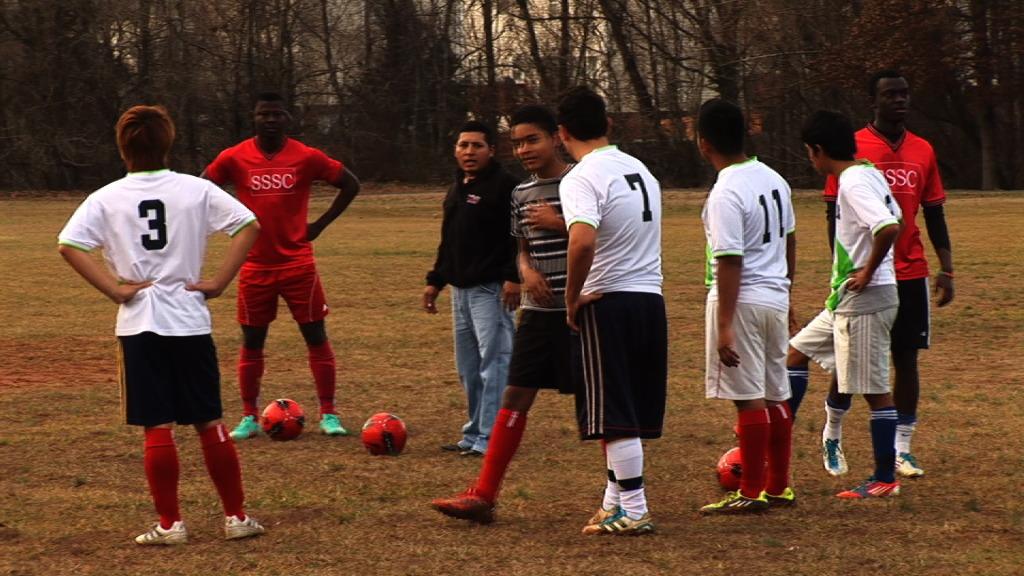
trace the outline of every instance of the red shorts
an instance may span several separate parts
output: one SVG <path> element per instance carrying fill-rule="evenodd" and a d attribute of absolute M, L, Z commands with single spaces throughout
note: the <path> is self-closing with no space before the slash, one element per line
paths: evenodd
<path fill-rule="evenodd" d="M 285 301 L 295 321 L 300 324 L 315 322 L 324 319 L 328 313 L 328 307 L 321 281 L 314 263 L 282 269 L 272 270 L 250 270 L 243 268 L 239 275 L 237 306 L 237 318 L 239 323 L 246 326 L 263 327 L 268 325 L 276 318 L 279 294 Z"/>

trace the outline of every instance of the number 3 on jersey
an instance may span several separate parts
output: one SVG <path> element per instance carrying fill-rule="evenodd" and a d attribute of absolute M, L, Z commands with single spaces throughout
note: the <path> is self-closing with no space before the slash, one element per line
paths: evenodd
<path fill-rule="evenodd" d="M 638 185 L 643 197 L 644 207 L 642 214 L 642 221 L 647 222 L 652 221 L 653 217 L 652 212 L 650 208 L 650 204 L 648 192 L 640 174 L 636 173 L 624 175 L 624 177 L 632 190 L 637 190 Z"/>
<path fill-rule="evenodd" d="M 140 218 L 147 219 L 149 228 L 151 232 L 140 236 L 142 245 L 147 250 L 158 250 L 163 249 L 167 243 L 166 215 L 164 203 L 159 200 L 144 200 L 138 204 L 138 213 Z"/>

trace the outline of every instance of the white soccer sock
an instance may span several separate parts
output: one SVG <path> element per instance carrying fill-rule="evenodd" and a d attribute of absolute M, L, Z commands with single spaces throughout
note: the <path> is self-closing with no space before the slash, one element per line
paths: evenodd
<path fill-rule="evenodd" d="M 609 468 L 614 472 L 619 488 L 619 495 L 620 505 L 625 514 L 633 519 L 638 519 L 644 516 L 648 510 L 642 481 L 643 473 L 643 451 L 642 444 L 639 438 L 629 438 L 607 442 L 607 459 Z M 639 478 L 640 482 L 639 487 L 631 490 L 626 490 L 622 488 L 624 481 L 628 482 Z"/>
<path fill-rule="evenodd" d="M 617 483 L 610 480 L 608 480 L 606 486 L 602 506 L 606 511 L 620 506 L 621 500 L 619 487 Z"/>
<path fill-rule="evenodd" d="M 621 505 L 622 509 L 627 516 L 634 520 L 638 520 L 644 516 L 648 511 L 644 488 L 642 487 L 636 490 L 621 491 Z"/>
<path fill-rule="evenodd" d="M 897 454 L 906 453 L 911 453 L 911 440 L 916 427 L 916 423 L 911 423 L 909 424 L 897 424 L 895 442 L 895 446 Z"/>
<path fill-rule="evenodd" d="M 822 440 L 841 440 L 842 436 L 842 420 L 848 409 L 835 408 L 826 403 L 825 407 L 826 415 L 826 422 L 822 434 Z"/>

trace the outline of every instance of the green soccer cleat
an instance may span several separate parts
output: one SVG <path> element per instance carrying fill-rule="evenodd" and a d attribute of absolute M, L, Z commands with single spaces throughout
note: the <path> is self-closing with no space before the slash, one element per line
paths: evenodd
<path fill-rule="evenodd" d="M 848 471 L 848 465 L 839 439 L 824 439 L 822 445 L 822 456 L 824 468 L 831 476 L 836 477 L 846 474 Z"/>
<path fill-rule="evenodd" d="M 704 515 L 759 513 L 767 511 L 770 506 L 769 502 L 763 492 L 756 498 L 751 498 L 744 496 L 738 491 L 728 492 L 722 500 L 718 502 L 704 506 L 699 510 Z"/>
<path fill-rule="evenodd" d="M 234 440 L 238 441 L 256 437 L 263 432 L 256 416 L 252 415 L 246 415 L 241 420 L 237 426 L 230 433 L 230 437 Z"/>
<path fill-rule="evenodd" d="M 896 471 L 901 476 L 912 478 L 920 477 L 924 475 L 925 471 L 921 468 L 916 459 L 912 454 L 906 452 L 899 453 L 896 459 Z"/>
<path fill-rule="evenodd" d="M 184 523 L 180 520 L 174 522 L 169 529 L 163 529 L 158 522 L 151 530 L 137 536 L 134 540 L 137 544 L 149 546 L 166 546 L 183 544 L 187 543 L 188 537 L 188 533 Z"/>
<path fill-rule="evenodd" d="M 771 507 L 786 507 L 795 505 L 795 492 L 788 486 L 781 494 L 777 495 L 768 494 L 767 491 L 763 491 L 760 496 L 766 499 Z"/>
<path fill-rule="evenodd" d="M 322 434 L 329 436 L 345 436 L 349 435 L 349 431 L 343 427 L 339 417 L 335 414 L 323 414 L 321 418 L 319 426 Z"/>

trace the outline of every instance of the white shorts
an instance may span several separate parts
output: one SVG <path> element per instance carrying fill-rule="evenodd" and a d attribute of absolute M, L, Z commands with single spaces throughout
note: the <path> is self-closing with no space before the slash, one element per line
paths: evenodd
<path fill-rule="evenodd" d="M 717 301 L 708 301 L 706 309 L 706 397 L 730 400 L 742 400 L 763 399 L 780 402 L 787 400 L 791 395 L 786 364 L 788 336 L 788 313 L 772 308 L 751 304 L 737 303 L 733 319 L 734 347 L 739 357 L 739 366 L 727 367 L 721 361 L 718 354 Z"/>
<path fill-rule="evenodd" d="M 791 346 L 816 362 L 825 370 L 837 374 L 839 392 L 845 394 L 882 394 L 890 392 L 889 371 L 890 331 L 896 318 L 897 308 L 893 307 L 876 313 L 855 315 L 837 314 L 826 308 L 795 336 L 790 341 Z"/>

